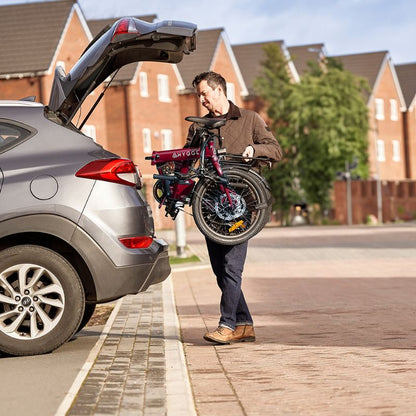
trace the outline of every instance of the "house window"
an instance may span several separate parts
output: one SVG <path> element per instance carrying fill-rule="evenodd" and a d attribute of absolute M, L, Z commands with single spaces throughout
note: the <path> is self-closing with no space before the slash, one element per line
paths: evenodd
<path fill-rule="evenodd" d="M 234 103 L 235 103 L 235 85 L 232 83 L 227 83 L 227 98 Z"/>
<path fill-rule="evenodd" d="M 393 161 L 396 162 L 400 162 L 400 144 L 399 140 L 394 140 L 392 141 L 393 149 Z"/>
<path fill-rule="evenodd" d="M 148 84 L 147 73 L 144 72 L 140 72 L 139 75 L 140 91 L 140 95 L 143 97 L 148 97 L 149 95 L 148 88 Z"/>
<path fill-rule="evenodd" d="M 398 120 L 398 109 L 397 100 L 394 99 L 390 99 L 390 114 L 391 120 L 396 121 Z"/>
<path fill-rule="evenodd" d="M 376 114 L 375 116 L 377 120 L 384 120 L 384 100 L 379 98 L 376 98 L 375 100 L 375 104 Z"/>
<path fill-rule="evenodd" d="M 172 130 L 168 129 L 163 129 L 161 130 L 161 134 L 162 150 L 172 149 Z"/>
<path fill-rule="evenodd" d="M 385 148 L 384 141 L 379 139 L 378 141 L 377 139 L 377 160 L 381 162 L 385 161 Z"/>
<path fill-rule="evenodd" d="M 96 127 L 93 125 L 91 125 L 85 124 L 82 129 L 82 131 L 86 136 L 91 137 L 95 142 L 96 140 Z"/>
<path fill-rule="evenodd" d="M 171 101 L 169 93 L 169 79 L 167 75 L 163 74 L 158 74 L 157 78 L 158 84 L 158 91 L 159 101 L 165 102 L 169 102 Z"/>
<path fill-rule="evenodd" d="M 143 128 L 142 132 L 143 144 L 143 149 L 144 153 L 151 153 L 152 149 L 151 142 L 151 132 L 149 128 Z"/>

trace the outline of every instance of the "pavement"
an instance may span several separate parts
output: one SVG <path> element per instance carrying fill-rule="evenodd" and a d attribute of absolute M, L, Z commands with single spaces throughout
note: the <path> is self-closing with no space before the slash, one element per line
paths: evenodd
<path fill-rule="evenodd" d="M 188 251 L 200 257 L 201 262 L 174 266 L 171 276 L 164 282 L 134 296 L 128 296 L 118 301 L 98 340 L 55 415 L 167 415 L 171 416 L 240 415 L 308 415 L 367 416 L 414 415 L 416 406 L 416 306 L 416 229 L 414 223 L 385 227 L 313 227 L 267 228 L 251 241 L 243 281 L 244 292 L 255 321 L 257 342 L 228 345 L 214 345 L 202 340 L 203 332 L 217 327 L 219 292 L 209 264 L 203 238 L 196 230 L 187 232 Z M 174 234 L 166 230 L 158 234 L 174 245 Z"/>

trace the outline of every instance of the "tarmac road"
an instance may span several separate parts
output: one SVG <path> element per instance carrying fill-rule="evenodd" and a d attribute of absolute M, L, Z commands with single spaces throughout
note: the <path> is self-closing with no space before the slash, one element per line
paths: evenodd
<path fill-rule="evenodd" d="M 96 327 L 85 329 L 75 338 L 51 354 L 26 357 L 9 357 L 0 355 L 0 372 L 1 376 L 0 401 L 0 416 L 7 416 L 36 415 L 43 416 L 53 415 L 60 405 L 83 366 L 100 336 L 102 327 Z"/>

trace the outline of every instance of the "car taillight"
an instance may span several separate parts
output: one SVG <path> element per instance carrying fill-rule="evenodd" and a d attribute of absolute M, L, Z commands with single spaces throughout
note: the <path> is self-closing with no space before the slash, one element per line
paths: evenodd
<path fill-rule="evenodd" d="M 101 159 L 90 162 L 79 170 L 76 174 L 77 177 L 106 181 L 137 187 L 139 190 L 142 186 L 141 173 L 131 160 L 125 159 Z"/>
<path fill-rule="evenodd" d="M 151 245 L 153 241 L 153 237 L 143 236 L 139 236 L 141 237 L 135 237 L 123 238 L 119 239 L 119 240 L 122 244 L 128 248 L 132 249 L 143 248 L 147 248 Z"/>
<path fill-rule="evenodd" d="M 122 18 L 118 23 L 114 30 L 113 36 L 112 37 L 111 42 L 113 42 L 117 36 L 130 34 L 139 35 L 140 35 L 139 31 L 137 29 L 133 19 L 127 18 Z"/>

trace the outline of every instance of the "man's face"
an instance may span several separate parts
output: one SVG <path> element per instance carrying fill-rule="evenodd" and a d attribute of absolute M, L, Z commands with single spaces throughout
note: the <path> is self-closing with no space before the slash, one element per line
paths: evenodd
<path fill-rule="evenodd" d="M 206 80 L 202 80 L 196 87 L 196 93 L 201 103 L 209 112 L 214 113 L 217 108 L 220 102 L 221 92 L 222 91 L 219 86 L 213 89 L 209 86 Z"/>

